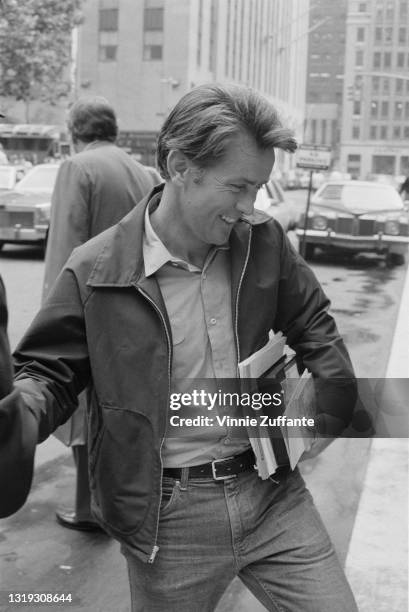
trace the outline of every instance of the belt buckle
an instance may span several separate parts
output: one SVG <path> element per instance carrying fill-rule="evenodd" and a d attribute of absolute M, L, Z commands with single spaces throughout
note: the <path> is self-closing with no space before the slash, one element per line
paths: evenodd
<path fill-rule="evenodd" d="M 211 462 L 212 474 L 214 480 L 219 481 L 223 481 L 228 479 L 237 477 L 237 474 L 233 474 L 224 476 L 217 476 L 216 471 L 216 463 L 224 462 L 226 461 L 235 458 L 232 456 L 228 457 L 226 457 L 218 460 L 214 460 Z"/>

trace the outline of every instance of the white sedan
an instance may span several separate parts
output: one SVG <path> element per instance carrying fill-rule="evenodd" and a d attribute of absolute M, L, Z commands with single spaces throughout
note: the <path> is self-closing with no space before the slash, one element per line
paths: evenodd
<path fill-rule="evenodd" d="M 57 175 L 59 164 L 41 164 L 30 169 L 21 181 L 13 188 L 0 193 L 0 250 L 5 243 L 45 245 L 46 238 L 50 219 L 51 197 Z"/>

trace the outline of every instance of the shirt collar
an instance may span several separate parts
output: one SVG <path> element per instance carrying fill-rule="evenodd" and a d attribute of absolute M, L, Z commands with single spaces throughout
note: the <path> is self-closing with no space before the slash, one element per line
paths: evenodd
<path fill-rule="evenodd" d="M 143 251 L 143 256 L 145 271 L 145 276 L 148 277 L 152 275 L 156 272 L 163 266 L 169 262 L 177 264 L 190 272 L 201 272 L 200 268 L 172 255 L 165 246 L 156 233 L 153 228 L 150 221 L 150 213 L 158 206 L 161 194 L 157 194 L 149 203 L 146 208 L 144 222 Z"/>

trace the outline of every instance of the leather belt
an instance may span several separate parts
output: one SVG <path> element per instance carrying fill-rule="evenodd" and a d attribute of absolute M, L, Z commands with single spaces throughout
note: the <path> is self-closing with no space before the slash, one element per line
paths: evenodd
<path fill-rule="evenodd" d="M 212 478 L 217 481 L 235 477 L 240 473 L 254 468 L 255 462 L 255 457 L 251 448 L 239 455 L 215 460 L 209 463 L 194 466 L 187 468 L 189 470 L 188 475 L 189 478 Z M 181 479 L 182 475 L 182 468 L 164 468 L 163 472 L 163 476 L 177 479 Z"/>

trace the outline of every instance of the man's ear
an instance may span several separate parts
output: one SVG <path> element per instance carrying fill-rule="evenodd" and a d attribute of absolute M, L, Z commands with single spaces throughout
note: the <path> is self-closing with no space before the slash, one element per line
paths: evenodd
<path fill-rule="evenodd" d="M 173 182 L 180 184 L 184 184 L 189 171 L 191 165 L 188 159 L 182 152 L 178 150 L 173 149 L 169 151 L 167 159 L 167 169 L 170 177 Z"/>

